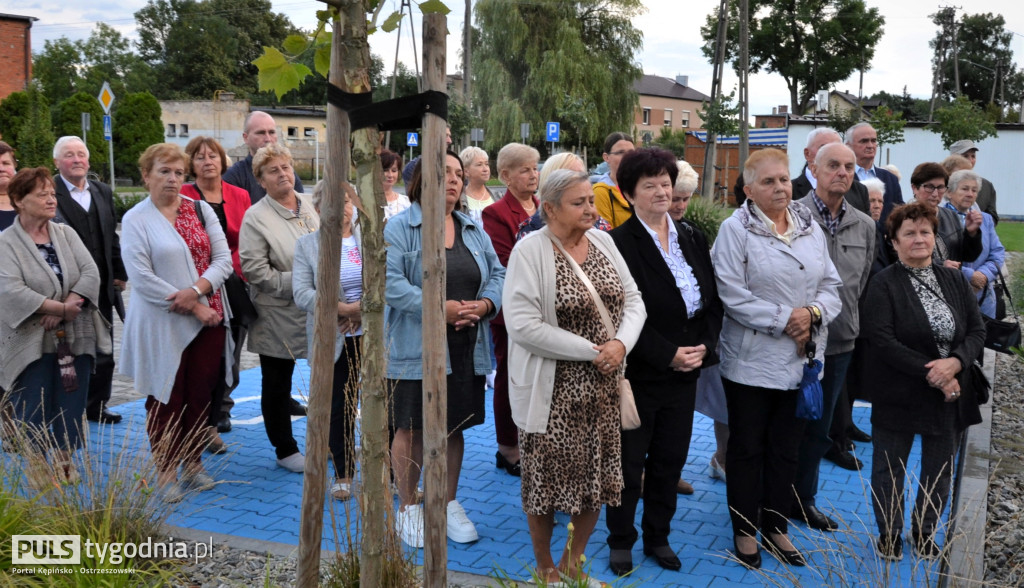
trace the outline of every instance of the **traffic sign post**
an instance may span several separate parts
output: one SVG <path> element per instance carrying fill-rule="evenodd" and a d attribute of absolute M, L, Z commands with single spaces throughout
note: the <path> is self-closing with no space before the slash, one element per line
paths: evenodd
<path fill-rule="evenodd" d="M 414 151 L 413 148 L 418 146 L 418 133 L 414 132 L 407 132 L 407 145 L 409 148 L 409 155 L 410 161 L 412 160 Z"/>
<path fill-rule="evenodd" d="M 90 129 L 91 131 L 91 114 L 87 112 L 81 112 L 81 118 L 82 136 L 81 134 L 82 141 L 87 143 L 87 134 Z"/>
<path fill-rule="evenodd" d="M 521 139 L 525 144 L 530 134 L 530 123 L 521 123 Z"/>
<path fill-rule="evenodd" d="M 552 143 L 550 152 L 554 153 L 554 143 L 559 142 L 560 128 L 560 122 L 546 122 L 546 141 Z"/>
<path fill-rule="evenodd" d="M 112 120 L 110 115 L 104 115 L 103 119 L 104 139 L 108 141 L 112 141 Z"/>
<path fill-rule="evenodd" d="M 105 81 L 98 96 L 98 100 L 103 108 L 105 113 L 104 120 L 104 128 L 105 138 L 108 142 L 109 151 L 110 173 L 109 179 L 112 189 L 115 185 L 113 148 L 112 135 L 112 123 L 110 115 L 110 109 L 115 97 L 110 87 L 108 82 Z"/>

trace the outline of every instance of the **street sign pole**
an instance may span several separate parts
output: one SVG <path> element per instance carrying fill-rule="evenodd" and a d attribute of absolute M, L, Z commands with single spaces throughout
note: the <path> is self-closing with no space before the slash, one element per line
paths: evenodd
<path fill-rule="evenodd" d="M 106 116 L 104 118 L 104 130 L 109 148 L 109 159 L 110 171 L 109 182 L 113 190 L 115 184 L 113 146 L 112 135 L 112 122 L 110 114 L 110 109 L 115 97 L 110 87 L 108 82 L 105 81 L 98 96 L 98 100 L 103 108 Z"/>
<path fill-rule="evenodd" d="M 81 119 L 82 133 L 81 137 L 83 142 L 87 144 L 87 134 L 90 129 L 91 131 L 91 114 L 87 112 L 81 112 Z"/>

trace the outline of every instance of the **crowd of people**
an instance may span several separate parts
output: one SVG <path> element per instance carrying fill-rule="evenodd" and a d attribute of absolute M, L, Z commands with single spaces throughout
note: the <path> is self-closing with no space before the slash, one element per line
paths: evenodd
<path fill-rule="evenodd" d="M 815 502 L 822 459 L 860 470 L 853 441 L 873 443 L 871 486 L 882 558 L 901 559 L 905 464 L 916 435 L 922 438 L 922 470 L 910 537 L 920 557 L 938 558 L 937 525 L 949 494 L 951 469 L 962 432 L 977 421 L 977 396 L 967 375 L 981 353 L 985 330 L 981 315 L 993 316 L 1004 250 L 995 231 L 995 189 L 973 169 L 978 147 L 968 140 L 955 143 L 946 161 L 920 163 L 910 177 L 914 202 L 905 205 L 897 176 L 874 165 L 878 135 L 862 122 L 844 133 L 818 128 L 807 137 L 803 173 L 792 179 L 786 153 L 766 147 L 751 154 L 742 171 L 743 199 L 712 241 L 684 213 L 700 178 L 689 166 L 661 148 L 638 148 L 628 133 L 610 133 L 602 150 L 610 171 L 592 184 L 583 161 L 569 153 L 552 156 L 538 172 L 539 152 L 516 142 L 498 151 L 495 168 L 506 192 L 498 199 L 489 191 L 490 155 L 476 146 L 444 154 L 447 357 L 447 533 L 456 543 L 477 541 L 478 532 L 457 498 L 467 429 L 485 422 L 485 390 L 493 385 L 495 466 L 518 478 L 540 578 L 550 583 L 581 574 L 581 555 L 606 505 L 610 569 L 619 576 L 632 571 L 635 542 L 663 569 L 682 567 L 668 539 L 679 495 L 694 493 L 684 477 L 695 410 L 713 419 L 716 442 L 708 473 L 725 482 L 737 562 L 760 568 L 762 548 L 790 566 L 808 563 L 787 529 L 791 519 L 827 533 L 840 525 Z M 73 454 L 82 444 L 82 419 L 115 424 L 121 417 L 107 409 L 115 358 L 111 347 L 113 312 L 125 322 L 118 366 L 146 398 L 147 426 L 162 498 L 171 503 L 216 484 L 202 464 L 203 451 L 224 452 L 242 345 L 260 356 L 262 420 L 279 468 L 302 473 L 306 460 L 293 434 L 291 417 L 306 410 L 292 398 L 295 360 L 311 356 L 323 181 L 306 195 L 270 114 L 251 112 L 242 135 L 250 154 L 230 166 L 224 148 L 211 137 L 196 137 L 186 146 L 154 144 L 138 160 L 148 197 L 125 214 L 117 233 L 110 187 L 87 178 L 90 152 L 78 137 L 61 137 L 54 147 L 55 178 L 44 167 L 17 170 L 13 147 L 0 142 L 0 370 L 6 412 L 39 433 L 25 450 L 27 481 L 36 489 L 78 480 Z M 393 482 L 398 496 L 397 531 L 406 545 L 423 547 L 423 514 L 417 491 L 423 461 L 422 172 L 419 160 L 409 162 L 404 194 L 395 191 L 403 157 L 382 149 L 386 260 L 386 338 Z M 335 473 L 330 495 L 344 501 L 356 492 L 354 434 L 359 392 L 363 253 L 354 193 L 348 192 L 344 206 L 329 442 Z M 798 417 L 809 359 L 821 361 L 821 418 Z M 550 551 L 555 510 L 571 514 L 574 534 L 557 562 Z M 851 422 L 854 399 L 872 401 L 870 436 Z M 639 423 L 624 424 L 624 408 L 635 408 Z M 128 305 L 120 297 L 131 283 Z"/>

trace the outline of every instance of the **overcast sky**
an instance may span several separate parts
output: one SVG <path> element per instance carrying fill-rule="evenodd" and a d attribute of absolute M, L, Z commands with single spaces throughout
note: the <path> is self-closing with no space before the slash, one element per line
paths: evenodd
<path fill-rule="evenodd" d="M 934 37 L 935 29 L 928 16 L 939 8 L 940 2 L 933 0 L 866 0 L 869 6 L 878 8 L 885 19 L 884 35 L 864 78 L 864 96 L 881 90 L 899 94 L 905 85 L 912 96 L 930 98 L 931 74 L 929 40 Z M 712 68 L 701 52 L 700 26 L 710 12 L 717 9 L 718 0 L 645 0 L 647 12 L 635 18 L 634 23 L 644 34 L 644 46 L 638 58 L 646 73 L 668 77 L 688 74 L 690 87 L 709 94 Z M 87 38 L 96 22 L 103 21 L 135 39 L 134 12 L 145 5 L 144 0 L 121 0 L 114 5 L 88 0 L 82 2 L 62 3 L 49 0 L 4 0 L 1 12 L 38 17 L 32 29 L 33 50 L 40 51 L 46 40 L 67 36 L 72 39 Z M 1012 45 L 1018 65 L 1024 60 L 1024 4 L 1017 0 L 990 0 L 971 3 L 966 6 L 968 13 L 994 12 L 1004 15 L 1007 29 L 1016 33 Z M 769 113 L 773 106 L 789 105 L 789 95 L 784 81 L 777 75 L 763 73 L 751 77 L 751 114 Z M 315 24 L 315 11 L 325 6 L 314 0 L 273 0 L 274 10 L 287 15 L 297 27 L 312 28 Z M 453 72 L 460 68 L 458 57 L 465 2 L 447 0 L 453 11 L 449 14 L 448 71 Z M 371 50 L 383 58 L 389 72 L 395 57 L 397 34 L 378 32 L 371 36 Z M 402 29 L 400 59 L 413 69 L 412 39 L 405 25 Z M 855 73 L 851 78 L 838 84 L 836 89 L 858 94 L 859 75 Z M 413 1 L 417 50 L 422 51 L 420 20 Z M 736 78 L 728 67 L 724 87 L 727 92 L 736 86 Z M 384 0 L 395 11 L 400 4 L 400 0 Z"/>

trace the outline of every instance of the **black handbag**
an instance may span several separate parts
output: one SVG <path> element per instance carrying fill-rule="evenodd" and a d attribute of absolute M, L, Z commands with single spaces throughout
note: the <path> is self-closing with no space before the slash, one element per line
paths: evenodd
<path fill-rule="evenodd" d="M 1002 299 L 997 290 L 1001 287 L 1002 292 L 1006 295 L 1009 307 L 1013 314 L 1014 322 L 1008 322 L 991 318 L 983 315 L 983 319 L 986 327 L 986 334 L 985 347 L 1001 353 L 1012 354 L 1012 348 L 1020 348 L 1022 338 L 1017 314 L 1010 293 L 1000 272 L 996 277 L 996 286 L 997 304 Z M 997 307 L 997 317 L 999 316 Z"/>
<path fill-rule="evenodd" d="M 251 299 L 249 292 L 248 284 L 233 271 L 224 282 L 224 291 L 227 297 L 232 316 L 230 322 L 232 326 L 242 326 L 247 327 L 258 318 L 258 312 Z M 198 200 L 192 202 L 200 222 L 205 226 L 205 219 Z"/>

